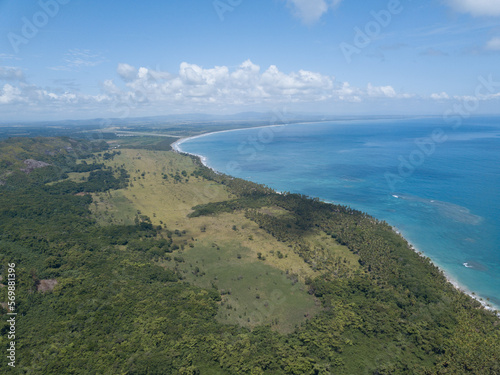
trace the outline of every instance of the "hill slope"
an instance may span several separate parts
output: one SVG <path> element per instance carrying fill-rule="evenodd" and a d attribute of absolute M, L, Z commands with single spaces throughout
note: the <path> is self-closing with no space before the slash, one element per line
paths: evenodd
<path fill-rule="evenodd" d="M 3 275 L 0 302 L 8 302 L 7 287 L 8 263 L 16 263 L 16 304 L 9 312 L 17 312 L 16 369 L 18 373 L 56 374 L 463 374 L 495 374 L 499 372 L 500 328 L 498 319 L 472 299 L 454 289 L 430 260 L 418 256 L 388 225 L 357 211 L 292 194 L 280 195 L 263 186 L 217 174 L 201 165 L 197 159 L 171 152 L 134 149 L 102 152 L 105 147 L 62 139 L 0 142 L 0 149 L 22 150 L 1 155 L 0 159 L 9 163 L 0 192 L 0 271 Z M 54 148 L 61 149 L 60 142 L 71 142 L 73 149 L 88 147 L 97 154 L 53 153 Z M 2 304 L 1 347 L 8 347 L 7 304 Z M 19 170 L 28 158 L 50 164 L 28 174 Z M 33 142 L 31 149 L 22 142 Z"/>

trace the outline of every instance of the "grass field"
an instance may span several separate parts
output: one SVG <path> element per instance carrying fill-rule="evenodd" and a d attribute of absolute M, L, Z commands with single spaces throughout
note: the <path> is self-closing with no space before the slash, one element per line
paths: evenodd
<path fill-rule="evenodd" d="M 226 187 L 193 175 L 196 166 L 191 158 L 173 152 L 136 149 L 121 149 L 121 153 L 110 160 L 96 159 L 110 166 L 126 168 L 130 175 L 130 184 L 128 188 L 108 193 L 98 193 L 93 196 L 92 212 L 101 224 L 132 224 L 138 215 L 147 215 L 154 225 L 160 225 L 174 233 L 173 242 L 177 250 L 159 259 L 159 263 L 165 267 L 177 269 L 186 281 L 205 288 L 217 288 L 222 294 L 218 316 L 219 321 L 231 324 L 237 324 L 251 328 L 266 323 L 282 333 L 292 332 L 295 327 L 320 311 L 320 304 L 310 295 L 304 281 L 321 274 L 284 243 L 277 240 L 239 212 L 192 218 L 187 218 L 195 205 L 234 199 Z M 324 233 L 317 233 L 304 239 L 310 248 L 328 258 L 341 259 L 355 269 L 359 267 L 356 256 Z M 261 212 L 273 215 L 287 215 L 286 211 L 275 207 L 266 207 Z M 71 176 L 74 181 L 82 178 L 83 174 Z"/>
<path fill-rule="evenodd" d="M 187 222 L 187 216 L 191 211 L 192 207 L 198 204 L 229 199 L 229 195 L 223 186 L 219 186 L 213 183 L 209 183 L 191 175 L 195 168 L 192 160 L 172 152 L 124 149 L 111 160 L 105 161 L 107 165 L 124 167 L 130 174 L 130 186 L 115 197 L 103 197 L 102 193 L 98 198 L 99 204 L 95 211 L 98 217 L 102 218 L 103 208 L 116 212 L 115 220 L 134 220 L 135 214 L 139 213 L 150 217 L 154 225 L 165 225 L 171 230 L 184 230 Z M 133 213 L 124 214 L 124 201 L 126 206 L 132 205 L 135 209 Z M 177 181 L 174 176 L 181 176 Z M 103 220 L 108 223 L 109 218 Z M 100 158 L 97 162 L 103 162 Z"/>
<path fill-rule="evenodd" d="M 68 178 L 70 181 L 79 182 L 83 181 L 89 177 L 90 173 L 91 172 L 73 172 L 68 174 Z"/>
<path fill-rule="evenodd" d="M 217 318 L 221 321 L 251 327 L 262 324 L 267 324 L 282 332 L 291 332 L 305 317 L 314 315 L 318 311 L 318 307 L 313 297 L 306 293 L 307 287 L 301 282 L 282 271 L 260 260 L 256 259 L 252 250 L 243 246 L 237 241 L 216 244 L 203 241 L 181 254 L 183 261 L 179 263 L 172 258 L 170 266 L 177 267 L 183 276 L 188 281 L 205 288 L 215 287 L 222 293 L 222 300 Z"/>

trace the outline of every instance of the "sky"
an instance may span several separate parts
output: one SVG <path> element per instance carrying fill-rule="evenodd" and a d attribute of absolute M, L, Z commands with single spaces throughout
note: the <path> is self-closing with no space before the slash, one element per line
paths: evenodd
<path fill-rule="evenodd" d="M 461 115 L 500 114 L 500 0 L 241 0 L 152 0 L 115 2 L 99 0 L 0 0 L 0 122 L 103 118 L 119 118 L 194 113 L 225 114 L 254 111 L 260 112 L 281 111 L 331 115 Z"/>

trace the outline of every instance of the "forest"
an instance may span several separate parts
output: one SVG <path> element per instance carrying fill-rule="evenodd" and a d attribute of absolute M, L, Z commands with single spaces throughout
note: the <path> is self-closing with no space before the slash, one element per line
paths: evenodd
<path fill-rule="evenodd" d="M 6 357 L 1 362 L 2 373 L 25 374 L 286 374 L 500 374 L 500 319 L 478 302 L 453 287 L 429 259 L 418 254 L 388 224 L 348 207 L 328 204 L 314 198 L 288 193 L 279 194 L 265 186 L 219 174 L 205 167 L 194 156 L 174 154 L 162 138 L 148 149 L 169 159 L 169 174 L 129 167 L 126 157 L 140 163 L 148 154 L 136 144 L 129 150 L 112 151 L 107 141 L 41 138 L 10 138 L 0 142 L 0 346 L 5 350 L 10 346 L 7 297 L 8 264 L 16 263 L 16 368 L 8 368 Z M 213 272 L 196 256 L 210 240 L 222 263 L 224 254 L 231 254 L 231 263 L 249 258 L 247 263 L 271 273 L 275 262 L 294 261 L 304 273 L 283 272 L 283 278 L 291 288 L 302 284 L 304 297 L 318 302 L 314 314 L 304 314 L 290 332 L 281 331 L 272 324 L 243 325 L 221 320 L 221 310 L 233 311 L 225 302 L 228 292 L 217 285 L 216 278 L 204 283 L 203 274 Z M 178 191 L 210 186 L 223 192 L 193 206 L 184 218 L 185 228 L 176 227 L 173 222 L 156 216 L 134 211 L 129 223 L 110 216 L 109 222 L 96 220 L 98 207 L 147 182 L 157 182 L 176 201 Z M 232 220 L 230 249 L 237 249 L 235 256 L 215 239 L 216 231 L 204 222 Z M 257 236 L 272 239 L 273 252 L 245 253 L 242 234 L 248 244 L 256 241 Z M 321 234 L 322 243 L 334 244 L 350 253 L 340 256 L 309 238 Z M 22 171 L 28 158 L 45 163 L 29 172 Z M 167 199 L 154 195 L 147 199 Z"/>

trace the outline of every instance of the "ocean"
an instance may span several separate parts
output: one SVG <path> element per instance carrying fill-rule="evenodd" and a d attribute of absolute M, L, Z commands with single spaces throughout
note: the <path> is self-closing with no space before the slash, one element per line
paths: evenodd
<path fill-rule="evenodd" d="M 218 171 L 266 185 L 278 191 L 287 191 L 320 198 L 325 201 L 350 206 L 389 223 L 420 251 L 444 271 L 452 282 L 495 308 L 500 310 L 500 117 L 453 118 L 449 121 L 442 118 L 423 118 L 358 120 L 283 125 L 214 133 L 181 141 L 177 146 L 181 151 L 202 156 L 205 164 Z"/>

